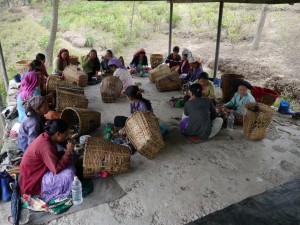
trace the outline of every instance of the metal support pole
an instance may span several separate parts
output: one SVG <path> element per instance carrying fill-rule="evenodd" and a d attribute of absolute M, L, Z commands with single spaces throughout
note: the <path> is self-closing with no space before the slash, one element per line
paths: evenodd
<path fill-rule="evenodd" d="M 219 52 L 220 44 L 221 30 L 222 24 L 223 10 L 224 2 L 220 2 L 219 9 L 218 26 L 217 36 L 216 47 L 215 57 L 214 72 L 214 76 L 213 78 L 215 79 L 217 74 L 218 68 Z"/>
<path fill-rule="evenodd" d="M 0 55 L 3 72 L 4 78 L 4 82 L 6 93 L 8 90 L 9 80 L 8 80 L 6 68 L 3 54 L 1 42 L 0 43 Z"/>
<path fill-rule="evenodd" d="M 172 37 L 172 26 L 173 10 L 173 3 L 174 2 L 170 1 L 170 16 L 169 31 L 169 42 L 168 55 L 172 54 L 171 53 Z"/>

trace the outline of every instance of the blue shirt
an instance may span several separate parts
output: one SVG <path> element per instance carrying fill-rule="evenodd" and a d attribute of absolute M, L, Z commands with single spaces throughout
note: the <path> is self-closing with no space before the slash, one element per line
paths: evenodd
<path fill-rule="evenodd" d="M 252 102 L 252 103 L 256 102 L 254 98 L 250 93 L 246 93 L 243 97 L 244 98 L 240 99 L 240 95 L 237 91 L 229 102 L 224 105 L 226 107 L 224 108 L 229 108 L 236 107 L 237 109 L 233 111 L 234 114 L 238 114 L 242 115 L 243 108 L 243 104 Z"/>
<path fill-rule="evenodd" d="M 22 104 L 23 104 L 23 101 L 21 99 L 21 93 L 19 93 L 17 97 L 17 102 L 18 118 L 19 122 L 22 122 L 23 118 L 24 118 L 26 113 L 25 114 L 25 110 Z M 35 90 L 34 90 L 32 94 L 33 95 L 40 95 L 39 91 Z"/>
<path fill-rule="evenodd" d="M 191 68 L 190 69 L 187 75 L 184 79 L 184 80 L 188 80 L 189 82 L 193 82 L 197 80 L 198 80 L 199 76 L 203 71 L 201 64 L 200 66 L 196 67 L 195 69 Z"/>
<path fill-rule="evenodd" d="M 24 153 L 30 143 L 36 139 L 42 132 L 42 126 L 41 121 L 42 123 L 42 117 L 35 113 L 29 117 L 25 116 L 25 117 L 22 122 L 20 128 L 18 135 L 18 146 Z"/>

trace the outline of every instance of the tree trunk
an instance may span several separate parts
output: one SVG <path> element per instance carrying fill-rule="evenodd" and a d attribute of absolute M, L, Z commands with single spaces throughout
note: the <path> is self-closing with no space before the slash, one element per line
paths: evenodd
<path fill-rule="evenodd" d="M 46 49 L 46 63 L 48 67 L 50 67 L 52 66 L 53 58 L 53 53 L 56 36 L 58 23 L 58 8 L 59 0 L 52 0 L 52 22 L 51 27 L 49 40 Z"/>
<path fill-rule="evenodd" d="M 267 14 L 268 6 L 268 5 L 264 4 L 266 5 L 263 5 L 260 19 L 259 23 L 255 36 L 253 40 L 252 46 L 252 50 L 257 50 L 259 48 L 259 44 L 260 42 L 261 36 L 265 22 Z"/>

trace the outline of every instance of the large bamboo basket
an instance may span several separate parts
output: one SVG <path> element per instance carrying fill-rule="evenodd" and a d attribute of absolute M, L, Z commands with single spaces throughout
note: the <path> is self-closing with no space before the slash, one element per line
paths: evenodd
<path fill-rule="evenodd" d="M 70 58 L 70 64 L 75 65 L 77 65 L 78 61 L 79 63 L 78 59 L 80 59 L 76 56 L 69 56 Z"/>
<path fill-rule="evenodd" d="M 161 77 L 159 76 L 167 75 L 171 74 L 171 71 L 168 65 L 166 64 L 162 64 L 160 65 L 154 69 L 150 70 L 148 74 L 149 74 L 149 77 L 150 81 L 154 83 L 156 78 Z"/>
<path fill-rule="evenodd" d="M 139 111 L 132 114 L 127 120 L 125 125 L 125 129 L 127 136 L 139 153 L 143 155 L 149 159 L 153 159 L 157 154 L 157 153 L 161 151 L 164 146 L 164 142 L 162 137 L 160 131 L 158 120 L 152 112 L 148 111 Z"/>
<path fill-rule="evenodd" d="M 18 61 L 16 62 L 16 66 L 20 75 L 23 76 L 26 71 L 29 70 L 29 64 L 33 61 L 31 60 L 20 60 L 22 61 Z"/>
<path fill-rule="evenodd" d="M 61 119 L 62 119 L 68 123 L 70 127 L 75 127 L 78 129 L 77 130 L 73 132 L 77 133 L 80 137 L 80 135 L 85 135 L 96 130 L 96 129 L 100 127 L 101 123 L 101 113 L 99 112 L 87 109 L 69 107 L 63 110 L 61 115 Z"/>
<path fill-rule="evenodd" d="M 268 126 L 270 125 L 274 111 L 272 108 L 264 104 L 260 103 L 246 103 L 243 107 L 243 125 L 244 135 L 247 139 L 252 140 L 260 140 L 265 138 Z M 256 109 L 257 112 L 254 112 L 250 109 Z"/>
<path fill-rule="evenodd" d="M 117 174 L 124 173 L 129 171 L 130 165 L 130 158 L 131 156 L 129 148 L 125 146 L 116 144 L 112 142 L 108 142 L 100 138 L 90 137 L 85 144 L 85 147 L 83 163 L 83 177 L 99 177 L 99 173 L 105 171 L 109 174 Z"/>
<path fill-rule="evenodd" d="M 57 88 L 63 89 L 71 91 L 75 94 L 84 94 L 84 89 L 81 87 L 76 86 L 78 85 L 72 84 L 72 83 L 68 81 L 62 80 L 56 75 L 52 75 L 48 76 L 46 84 L 46 93 L 48 94 L 56 91 Z"/>
<path fill-rule="evenodd" d="M 226 103 L 230 101 L 234 94 L 233 86 L 234 80 L 239 79 L 245 78 L 243 77 L 245 76 L 234 74 L 223 74 L 221 77 L 221 81 L 223 97 L 223 102 Z"/>
<path fill-rule="evenodd" d="M 83 95 L 79 94 L 75 94 L 68 91 L 64 91 L 59 89 L 57 89 L 56 94 L 56 110 L 60 112 L 64 110 L 65 108 L 69 107 L 73 107 L 86 109 L 88 106 L 88 99 Z"/>
<path fill-rule="evenodd" d="M 69 65 L 63 70 L 63 74 L 65 78 L 65 80 L 69 81 L 76 84 L 78 86 L 83 87 L 87 86 L 88 82 L 88 78 L 87 74 L 78 67 L 74 65 Z"/>
<path fill-rule="evenodd" d="M 100 91 L 103 103 L 112 103 L 116 101 L 120 94 L 123 88 L 123 85 L 121 81 L 118 77 L 113 76 L 109 76 L 104 78 L 100 86 Z"/>
<path fill-rule="evenodd" d="M 157 78 L 155 80 L 156 89 L 159 91 L 166 91 L 177 90 L 181 89 L 181 81 L 179 77 L 179 74 L 175 71 L 172 72 L 172 73 L 168 75 L 164 75 Z"/>
<path fill-rule="evenodd" d="M 150 57 L 151 68 L 154 69 L 159 66 L 159 65 L 163 63 L 164 58 L 162 54 L 151 54 Z"/>

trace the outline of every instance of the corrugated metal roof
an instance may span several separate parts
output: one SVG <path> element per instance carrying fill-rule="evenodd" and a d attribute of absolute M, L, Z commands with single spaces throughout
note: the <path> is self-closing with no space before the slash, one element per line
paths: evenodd
<path fill-rule="evenodd" d="M 241 3 L 258 4 L 289 4 L 300 3 L 300 0 L 226 0 L 221 2 L 235 3 Z M 219 0 L 172 0 L 173 3 L 197 3 L 214 2 L 220 2 Z M 169 1 L 167 2 L 172 2 L 170 1 Z"/>

